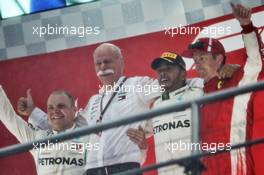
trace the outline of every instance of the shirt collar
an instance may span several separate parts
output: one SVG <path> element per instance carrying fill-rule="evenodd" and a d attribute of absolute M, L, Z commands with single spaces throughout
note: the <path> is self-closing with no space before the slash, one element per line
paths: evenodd
<path fill-rule="evenodd" d="M 192 82 L 189 78 L 188 80 L 187 78 L 185 86 L 182 87 L 174 91 L 170 92 L 170 96 L 174 96 L 181 93 L 190 88 L 194 88 L 192 84 Z"/>
<path fill-rule="evenodd" d="M 69 132 L 67 131 L 72 131 L 76 126 L 75 122 L 72 127 L 62 131 L 57 131 L 53 130 L 51 131 L 55 134 L 58 134 L 62 132 L 67 132 L 65 131 Z"/>
<path fill-rule="evenodd" d="M 174 91 L 170 92 L 170 96 L 175 96 L 183 92 L 190 87 L 189 86 L 187 83 L 186 85 Z"/>

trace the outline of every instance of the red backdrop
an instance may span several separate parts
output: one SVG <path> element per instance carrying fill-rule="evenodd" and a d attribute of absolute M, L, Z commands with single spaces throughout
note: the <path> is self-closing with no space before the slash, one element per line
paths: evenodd
<path fill-rule="evenodd" d="M 0 82 L 14 106 L 16 106 L 16 102 L 19 97 L 24 96 L 27 89 L 31 87 L 33 97 L 36 105 L 45 110 L 45 103 L 49 93 L 55 89 L 66 89 L 79 99 L 79 106 L 84 107 L 91 95 L 97 93 L 98 89 L 99 83 L 95 74 L 92 59 L 92 52 L 98 44 L 94 45 L 65 50 L 36 56 L 32 56 L 21 59 L 16 59 L 0 62 Z M 125 75 L 129 76 L 142 75 L 147 75 L 155 77 L 155 73 L 150 68 L 150 64 L 153 58 L 157 57 L 164 51 L 173 51 L 179 53 L 185 49 L 189 43 L 193 40 L 196 35 L 177 35 L 173 37 L 164 34 L 164 31 L 113 41 L 111 42 L 117 45 L 122 49 L 125 60 Z M 29 153 L 25 153 L 0 159 L 0 174 L 29 174 L 35 174 L 35 169 L 32 157 Z M 0 121 L 0 139 L 1 137 L 0 147 L 4 147 L 13 144 L 18 143 L 14 136 L 10 134 Z M 262 163 L 264 160 L 264 146 L 260 145 L 254 147 L 254 157 L 258 174 L 262 174 L 264 170 Z M 260 122 L 264 120 L 264 114 L 256 116 L 256 121 L 254 127 L 254 138 L 260 137 L 264 137 L 264 122 Z M 203 22 L 193 25 L 202 27 L 214 24 L 218 22 L 225 21 L 232 18 L 231 14 L 226 16 Z M 240 63 L 243 52 L 236 50 L 229 53 L 228 62 L 235 63 Z M 150 149 L 148 153 L 148 157 L 147 164 L 155 162 L 155 158 L 152 143 L 154 138 L 150 138 Z M 261 99 L 264 95 L 263 91 L 257 98 L 255 105 L 256 110 L 262 113 L 260 108 L 263 103 Z M 264 6 L 254 8 L 254 12 L 259 12 L 264 11 Z M 194 76 L 193 72 L 189 71 L 189 76 Z"/>

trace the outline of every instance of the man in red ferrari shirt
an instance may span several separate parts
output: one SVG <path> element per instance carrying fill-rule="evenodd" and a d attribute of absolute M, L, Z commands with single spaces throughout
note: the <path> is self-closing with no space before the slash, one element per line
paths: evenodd
<path fill-rule="evenodd" d="M 238 20 L 242 28 L 242 36 L 246 51 L 245 57 L 241 58 L 246 62 L 233 74 L 232 78 L 222 79 L 218 79 L 218 70 L 225 64 L 226 54 L 224 47 L 217 39 L 209 38 L 200 38 L 194 43 L 189 45 L 188 50 L 183 52 L 182 55 L 186 57 L 190 57 L 194 59 L 199 76 L 205 80 L 204 92 L 209 93 L 232 87 L 245 85 L 250 83 L 257 82 L 260 78 L 263 71 L 263 43 L 261 43 L 261 39 L 256 27 L 253 26 L 251 19 L 251 10 L 239 4 L 231 4 L 235 18 Z M 252 100 L 255 93 L 248 93 L 248 94 L 237 96 L 233 98 L 204 105 L 201 110 L 201 139 L 202 143 L 208 143 L 225 144 L 223 145 L 229 144 L 233 145 L 244 142 L 252 138 L 253 113 Z M 250 175 L 255 174 L 254 169 L 254 163 L 250 148 L 241 148 L 224 154 L 220 154 L 210 157 L 203 158 L 203 163 L 208 168 L 204 172 L 204 174 L 216 175 L 216 174 L 235 175 Z"/>

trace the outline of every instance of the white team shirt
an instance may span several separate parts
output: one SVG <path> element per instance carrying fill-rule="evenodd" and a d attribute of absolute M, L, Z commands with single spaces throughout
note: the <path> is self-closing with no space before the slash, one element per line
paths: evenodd
<path fill-rule="evenodd" d="M 36 166 L 37 172 L 40 175 L 46 175 L 50 174 L 57 175 L 73 175 L 80 174 L 84 173 L 84 169 L 86 160 L 86 151 L 84 143 L 87 143 L 89 139 L 88 137 L 79 137 L 81 138 L 76 138 L 56 144 L 52 144 L 46 145 L 46 147 L 42 149 L 34 149 L 30 151 L 34 158 Z M 58 133 L 52 130 L 37 130 L 29 126 L 21 117 L 17 115 L 9 101 L 4 91 L 0 85 L 0 118 L 3 123 L 12 134 L 22 143 L 29 142 L 33 141 L 37 139 L 42 139 Z M 72 128 L 71 128 L 66 131 L 70 131 L 76 128 L 75 123 Z M 39 146 L 36 143 L 35 146 Z"/>
<path fill-rule="evenodd" d="M 191 155 L 191 149 L 188 149 L 187 146 L 191 141 L 191 127 L 192 123 L 191 118 L 191 109 L 187 109 L 183 111 L 166 114 L 152 119 L 153 126 L 155 147 L 156 161 L 158 163 L 173 159 L 177 159 Z M 191 100 L 195 98 L 203 96 L 203 80 L 196 78 L 187 81 L 187 85 L 170 93 L 169 94 L 170 99 L 163 101 L 161 97 L 155 101 L 152 108 L 160 108 L 169 105 L 188 100 Z M 184 168 L 177 165 L 167 167 L 158 169 L 159 175 L 179 175 L 184 174 Z"/>
<path fill-rule="evenodd" d="M 134 162 L 143 163 L 145 156 L 145 152 L 143 152 L 139 149 L 138 145 L 131 141 L 126 134 L 126 132 L 129 128 L 133 128 L 137 129 L 140 124 L 145 130 L 150 131 L 152 128 L 150 123 L 145 121 L 122 126 L 108 130 L 102 132 L 100 136 L 96 134 L 92 134 L 90 137 L 90 142 L 94 143 L 98 142 L 100 146 L 100 150 L 96 151 L 89 152 L 87 158 L 86 169 L 87 169 L 115 164 L 129 162 Z M 133 77 L 127 79 L 124 83 L 122 87 L 118 92 L 107 109 L 103 116 L 102 123 L 109 122 L 125 118 L 132 115 L 141 113 L 149 109 L 151 103 L 161 94 L 159 85 L 157 80 L 154 80 L 148 77 Z M 103 89 L 99 89 L 99 94 L 92 96 L 85 110 L 80 114 L 87 119 L 88 125 L 91 126 L 96 125 L 97 121 L 100 116 L 100 105 L 104 91 Z M 112 92 L 105 92 L 102 103 L 103 108 L 105 107 L 108 101 L 112 95 Z M 118 86 L 125 77 L 121 77 L 117 83 Z M 147 92 L 148 87 L 154 88 Z M 131 87 L 135 87 L 134 91 Z"/>

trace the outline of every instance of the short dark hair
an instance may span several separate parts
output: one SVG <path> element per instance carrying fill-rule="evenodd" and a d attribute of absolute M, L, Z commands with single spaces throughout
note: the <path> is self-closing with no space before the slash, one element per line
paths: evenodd
<path fill-rule="evenodd" d="M 65 95 L 69 98 L 70 102 L 70 103 L 72 106 L 73 108 L 75 105 L 75 97 L 69 92 L 65 90 L 61 89 L 62 90 L 57 90 L 51 91 L 53 92 L 49 95 L 55 95 L 53 94 L 58 95 Z"/>

